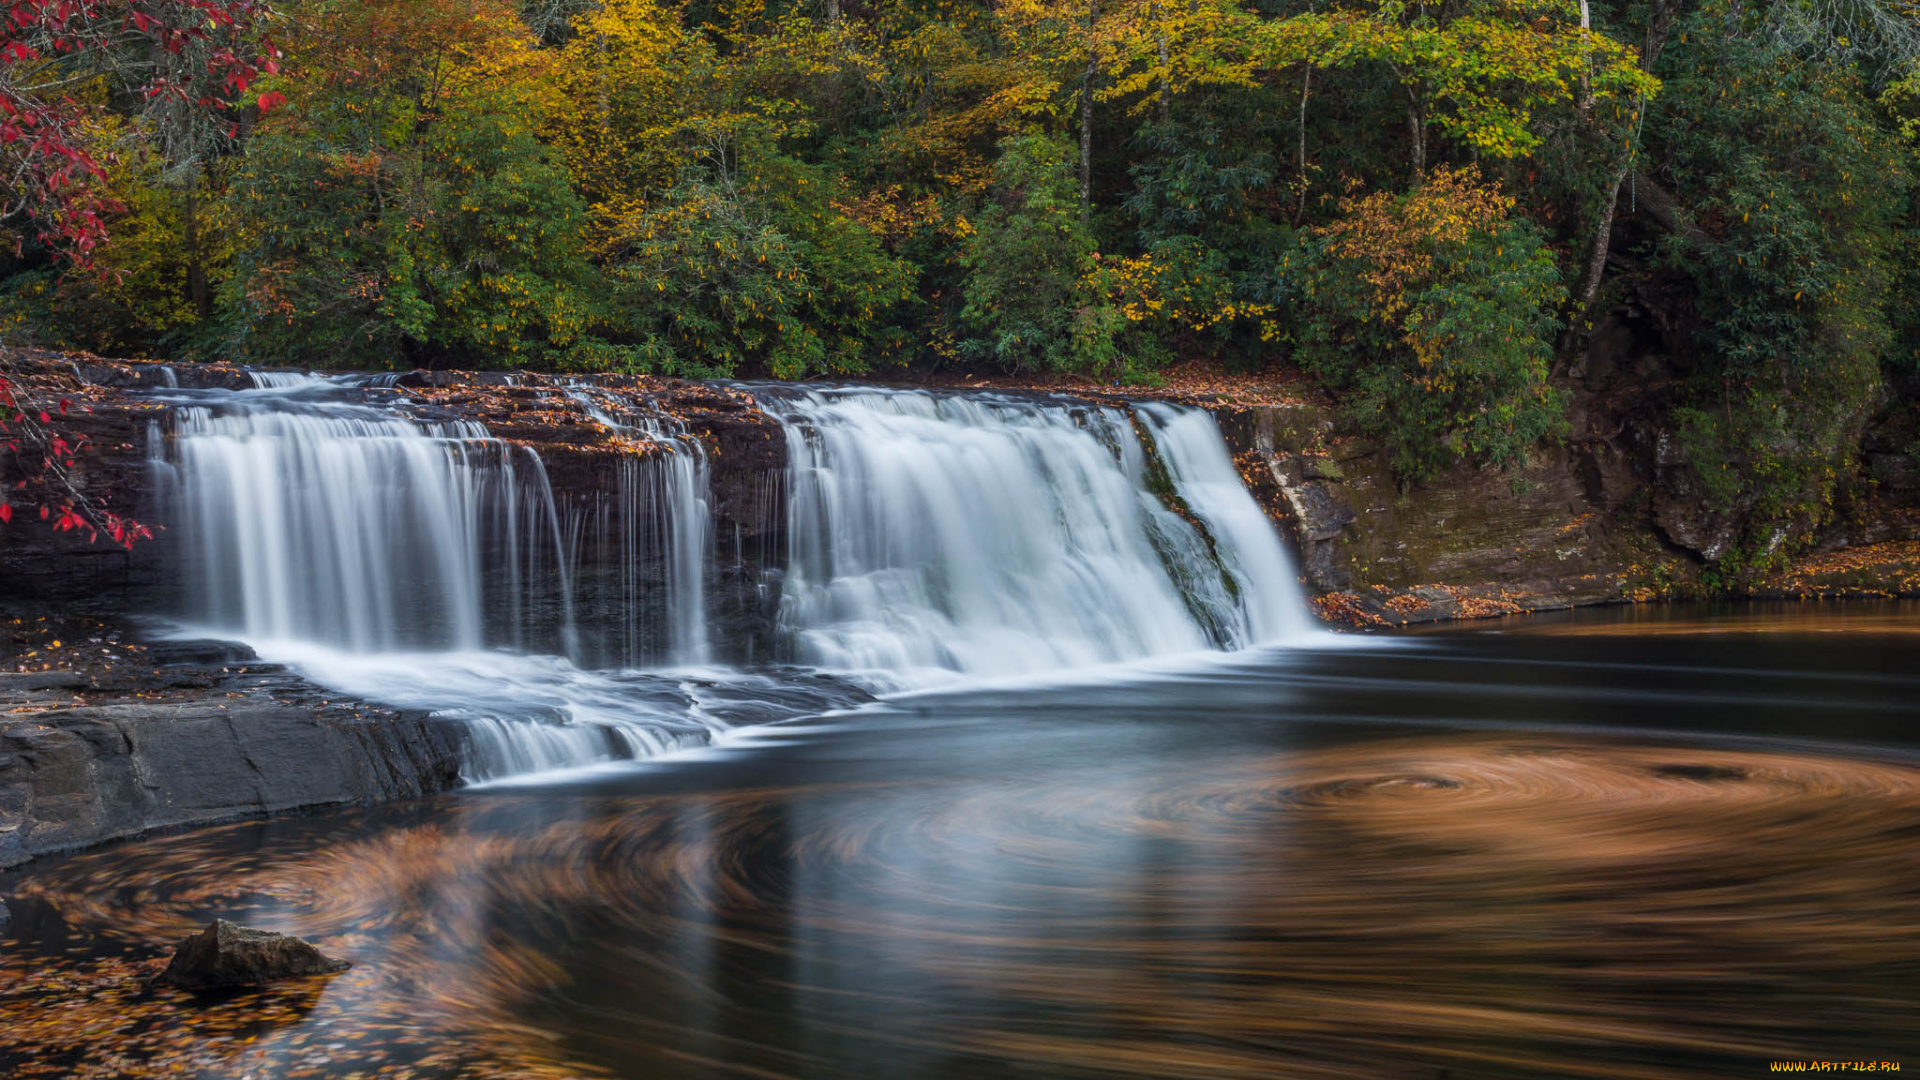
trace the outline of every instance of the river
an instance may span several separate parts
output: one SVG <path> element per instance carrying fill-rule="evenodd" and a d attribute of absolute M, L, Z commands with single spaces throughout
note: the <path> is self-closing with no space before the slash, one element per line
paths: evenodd
<path fill-rule="evenodd" d="M 38 864 L 4 886 L 19 899 L 0 970 L 0 1052 L 13 1051 L 16 1076 L 69 1075 L 121 1042 L 189 1076 L 1041 1076 L 1722 1077 L 1758 1074 L 1773 1060 L 1913 1060 L 1919 1047 L 1920 803 L 1920 611 L 1887 607 L 1605 611 L 1231 656 L 1051 681 L 909 694 L 650 763 L 529 784 L 498 784 L 400 806 L 195 831 Z M 357 964 L 330 982 L 194 1000 L 138 982 L 141 959 L 216 914 L 310 937 Z"/>

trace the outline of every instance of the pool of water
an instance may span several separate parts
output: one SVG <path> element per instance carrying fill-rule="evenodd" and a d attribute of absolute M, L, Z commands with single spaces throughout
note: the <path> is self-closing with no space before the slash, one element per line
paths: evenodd
<path fill-rule="evenodd" d="M 764 728 L 723 748 L 537 784 L 496 786 L 401 805 L 183 832 L 40 863 L 0 881 L 15 915 L 0 947 L 0 1074 L 11 1076 L 402 1077 L 1725 1077 L 1763 1074 L 1771 1061 L 1920 1061 L 1920 608 L 1890 605 L 1622 609 L 1471 625 L 1121 673 L 896 696 L 870 707 Z M 207 997 L 149 983 L 175 941 L 215 915 L 304 936 L 356 965 L 339 977 Z"/>

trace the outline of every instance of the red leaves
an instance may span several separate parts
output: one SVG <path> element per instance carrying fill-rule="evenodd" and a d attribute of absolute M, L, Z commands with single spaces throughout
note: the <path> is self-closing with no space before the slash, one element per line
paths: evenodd
<path fill-rule="evenodd" d="M 105 515 L 105 525 L 110 535 L 117 544 L 130 550 L 136 541 L 142 539 L 153 539 L 153 534 L 149 528 L 132 520 L 109 513 Z"/>
<path fill-rule="evenodd" d="M 74 470 L 82 453 L 92 444 L 89 433 L 63 428 L 64 419 L 75 412 L 73 400 L 63 397 L 37 402 L 38 390 L 51 380 L 46 369 L 15 370 L 13 359 L 0 353 L 0 406 L 11 411 L 11 424 L 0 423 L 5 436 L 0 445 L 12 463 L 6 485 L 13 493 L 10 498 L 0 498 L 0 525 L 11 525 L 15 512 L 39 510 L 39 518 L 60 533 L 86 532 L 89 542 L 95 542 L 103 531 L 124 547 L 153 536 L 148 528 L 106 510 Z M 93 412 L 83 404 L 79 411 Z"/>
<path fill-rule="evenodd" d="M 257 103 L 260 111 L 263 115 L 286 103 L 287 99 L 284 94 L 277 92 L 269 92 L 260 96 Z"/>
<path fill-rule="evenodd" d="M 164 63 L 149 66 L 151 83 L 123 87 L 141 101 L 176 99 L 212 113 L 228 112 L 244 105 L 249 87 L 261 74 L 279 71 L 278 53 L 261 34 L 273 12 L 267 0 L 171 0 L 163 4 L 142 0 L 0 0 L 0 70 L 56 55 L 186 55 L 190 46 L 205 52 L 210 94 L 167 80 Z M 104 191 L 105 169 L 84 150 L 89 141 L 84 132 L 104 105 L 79 103 L 59 90 L 38 94 L 20 89 L 18 82 L 0 77 L 0 174 L 17 179 L 12 193 L 39 229 L 39 237 L 82 267 L 107 238 L 107 220 L 124 209 Z M 231 122 L 228 137 L 238 138 L 241 126 Z"/>

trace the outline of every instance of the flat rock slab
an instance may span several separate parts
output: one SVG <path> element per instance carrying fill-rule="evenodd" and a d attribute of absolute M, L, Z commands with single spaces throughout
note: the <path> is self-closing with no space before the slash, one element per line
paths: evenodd
<path fill-rule="evenodd" d="M 225 920 L 216 920 L 212 925 L 182 942 L 160 980 L 187 989 L 250 986 L 293 977 L 335 974 L 349 969 L 350 963 L 324 955 L 312 945 L 296 937 L 242 926 Z"/>
<path fill-rule="evenodd" d="M 457 786 L 468 734 L 460 722 L 343 699 L 272 665 L 236 662 L 232 648 L 193 642 L 186 652 L 194 657 L 215 656 L 211 663 L 174 663 L 163 648 L 102 643 L 90 651 L 72 644 L 59 652 L 70 671 L 0 673 L 0 869 L 43 855 L 160 829 L 211 823 L 311 807 L 377 802 L 438 792 Z"/>

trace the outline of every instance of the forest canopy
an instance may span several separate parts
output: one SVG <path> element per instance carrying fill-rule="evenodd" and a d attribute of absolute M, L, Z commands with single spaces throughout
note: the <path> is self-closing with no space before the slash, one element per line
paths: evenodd
<path fill-rule="evenodd" d="M 0 46 L 0 340 L 121 355 L 321 366 L 512 366 L 690 375 L 840 376 L 904 366 L 1082 373 L 1110 382 L 1148 381 L 1167 363 L 1203 356 L 1240 368 L 1290 364 L 1327 388 L 1357 428 L 1381 438 L 1408 483 L 1459 463 L 1501 465 L 1567 432 L 1568 379 L 1607 313 L 1632 310 L 1660 324 L 1676 356 L 1658 391 L 1709 499 L 1752 512 L 1748 548 L 1772 550 L 1822 517 L 1868 417 L 1913 384 L 1920 361 L 1913 158 L 1920 127 L 1920 17 L 1899 0 L 688 0 L 7 0 Z"/>

